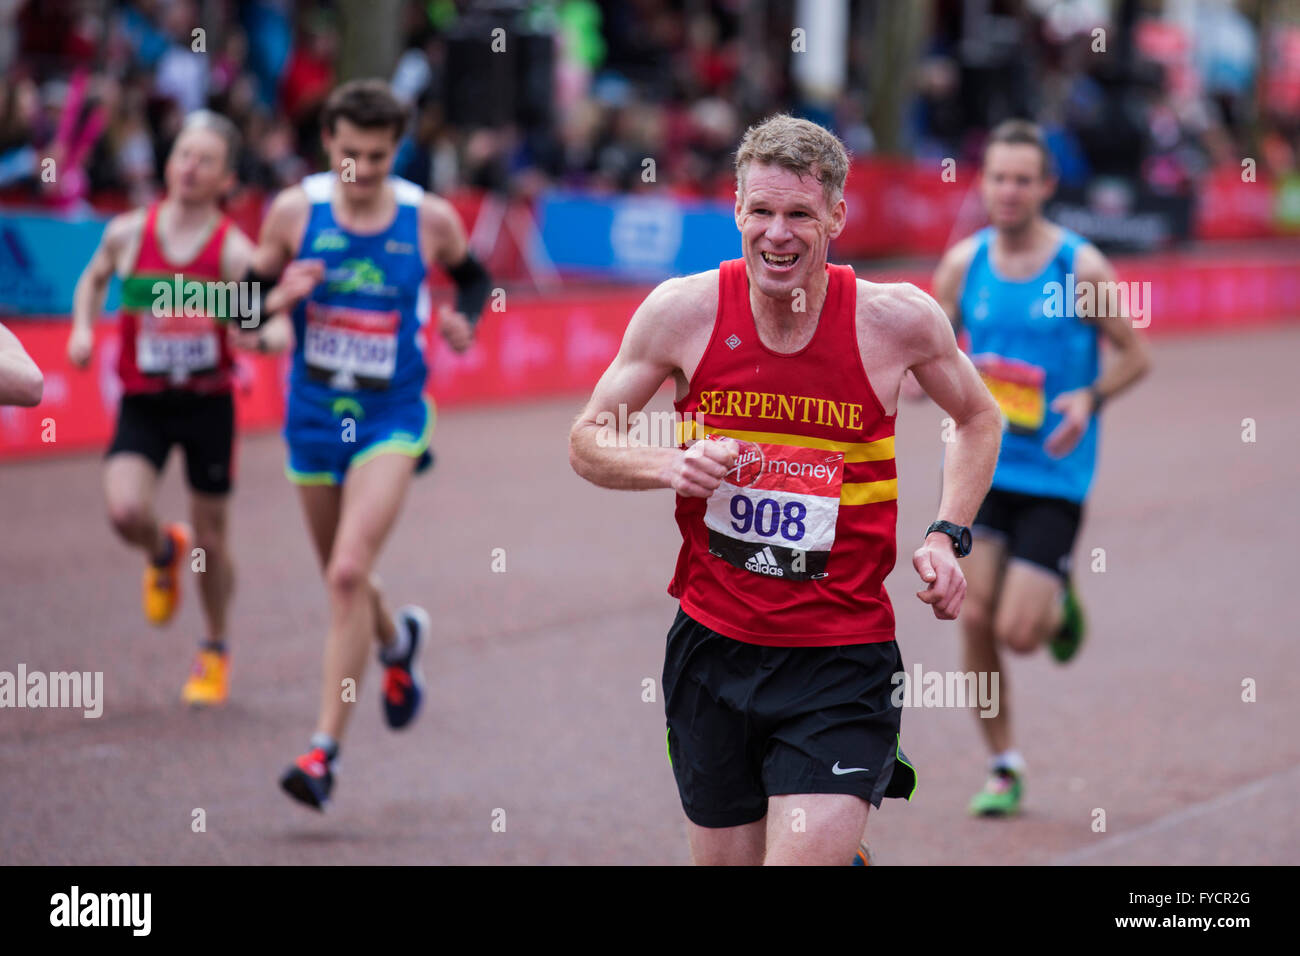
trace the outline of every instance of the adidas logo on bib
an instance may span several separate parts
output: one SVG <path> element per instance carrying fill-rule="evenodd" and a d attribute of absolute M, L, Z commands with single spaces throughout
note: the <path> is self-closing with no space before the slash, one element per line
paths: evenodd
<path fill-rule="evenodd" d="M 748 570 L 758 573 L 774 576 L 785 576 L 783 571 L 769 547 L 765 547 L 760 551 L 755 553 L 747 559 L 744 566 Z"/>

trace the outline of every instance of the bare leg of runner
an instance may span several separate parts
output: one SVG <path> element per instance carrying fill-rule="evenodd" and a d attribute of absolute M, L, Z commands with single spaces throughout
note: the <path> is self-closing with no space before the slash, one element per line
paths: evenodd
<path fill-rule="evenodd" d="M 994 623 L 1000 602 L 999 591 L 1001 586 L 1005 561 L 1005 546 L 999 538 L 981 535 L 970 555 L 962 561 L 967 583 L 967 592 L 959 619 L 964 639 L 964 667 L 967 672 L 982 673 L 999 673 L 999 708 L 995 717 L 986 718 L 973 711 L 979 728 L 993 754 L 1003 753 L 1011 747 L 1010 709 L 1008 705 L 1006 674 L 1002 670 Z"/>
<path fill-rule="evenodd" d="M 311 538 L 323 573 L 327 569 L 337 530 L 341 510 L 342 490 L 340 486 L 330 485 L 299 485 L 299 495 Z M 387 645 L 392 643 L 395 638 L 395 627 L 391 615 L 384 604 L 381 583 L 377 574 L 371 573 L 370 580 L 376 638 L 379 643 Z"/>
<path fill-rule="evenodd" d="M 163 531 L 154 514 L 154 501 L 158 475 L 151 462 L 144 456 L 127 452 L 111 455 L 106 465 L 104 475 L 104 488 L 109 520 L 120 537 L 125 541 L 143 550 L 152 558 L 162 553 L 165 546 Z"/>
<path fill-rule="evenodd" d="M 1026 654 L 1036 651 L 1060 625 L 1062 616 L 1062 582 L 1056 574 L 1033 563 L 1014 559 L 1008 561 L 1002 584 L 995 616 L 994 628 L 998 641 L 1017 653 Z"/>
<path fill-rule="evenodd" d="M 191 492 L 191 517 L 194 529 L 194 547 L 203 549 L 205 572 L 198 575 L 198 586 L 208 631 L 207 640 L 213 643 L 222 643 L 226 635 L 226 614 L 234 588 L 234 569 L 227 545 L 227 514 L 228 496 Z"/>
<path fill-rule="evenodd" d="M 342 682 L 349 677 L 356 681 L 358 691 L 370 652 L 370 640 L 376 629 L 375 602 L 370 582 L 371 570 L 400 510 L 413 472 L 414 458 L 386 453 L 348 472 L 342 491 L 340 514 L 325 575 L 330 602 L 331 620 L 326 645 L 320 719 L 316 729 L 339 742 L 351 711 L 342 698 Z"/>
<path fill-rule="evenodd" d="M 763 865 L 843 865 L 845 860 L 851 859 L 864 835 L 870 804 L 862 798 L 849 794 L 823 793 L 778 795 L 770 798 L 766 823 L 766 852 Z"/>
<path fill-rule="evenodd" d="M 760 820 L 753 823 L 735 827 L 713 828 L 702 827 L 688 821 L 688 837 L 693 861 L 696 866 L 756 866 L 762 864 L 765 850 L 766 820 Z"/>

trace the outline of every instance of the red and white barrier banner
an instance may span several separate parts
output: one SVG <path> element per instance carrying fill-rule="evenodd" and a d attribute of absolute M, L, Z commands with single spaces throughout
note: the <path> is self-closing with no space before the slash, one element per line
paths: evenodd
<path fill-rule="evenodd" d="M 30 457 L 106 448 L 115 426 L 117 407 L 122 391 L 117 372 L 119 341 L 115 322 L 102 322 L 96 327 L 94 355 L 90 366 L 84 370 L 73 367 L 66 358 L 66 346 L 71 324 L 68 320 L 26 320 L 7 323 L 45 375 L 42 403 L 34 408 L 0 407 L 0 459 Z M 240 353 L 237 357 L 235 398 L 238 429 L 251 430 L 279 425 L 283 419 L 283 398 L 280 369 L 283 359 Z"/>
<path fill-rule="evenodd" d="M 1134 324 L 1150 335 L 1257 325 L 1289 320 L 1300 320 L 1300 271 L 1295 267 L 1296 253 L 1286 254 L 1285 247 L 1246 259 L 1241 253 L 1215 258 L 1190 254 L 1171 254 L 1114 260 L 1119 283 L 1128 285 L 1149 283 L 1149 296 L 1140 291 L 1144 314 Z M 858 271 L 862 278 L 883 282 L 910 282 L 929 292 L 932 273 L 913 269 L 876 272 L 869 268 Z"/>
<path fill-rule="evenodd" d="M 453 353 L 431 325 L 426 331 L 432 368 L 429 390 L 442 408 L 470 402 L 513 401 L 590 389 L 616 353 L 629 317 L 650 290 L 617 288 L 605 293 L 560 296 L 545 300 L 512 296 L 505 313 L 485 312 L 474 346 L 464 355 Z M 106 448 L 111 437 L 122 387 L 116 373 L 118 345 L 115 323 L 105 322 L 97 327 L 94 359 L 88 370 L 75 369 L 66 360 L 66 344 L 71 325 L 67 320 L 43 319 L 7 323 L 45 374 L 44 398 L 37 408 L 0 407 L 0 460 Z M 244 431 L 279 427 L 283 420 L 285 359 L 240 353 L 236 402 L 238 427 Z"/>
<path fill-rule="evenodd" d="M 444 408 L 466 403 L 507 402 L 589 391 L 616 353 L 629 318 L 650 290 L 647 286 L 565 293 L 547 298 L 511 294 L 505 312 L 485 312 L 474 346 L 464 356 L 453 353 L 431 325 L 426 331 L 432 369 L 429 390 Z M 1300 271 L 1294 267 L 1295 256 L 1283 247 L 1246 258 L 1240 252 L 1230 259 L 1178 254 L 1116 260 L 1121 283 L 1151 283 L 1141 301 L 1147 304 L 1143 334 L 1160 334 L 1254 325 L 1300 318 Z M 85 371 L 72 368 L 64 357 L 70 322 L 64 320 L 25 320 L 9 325 L 46 375 L 44 399 L 36 409 L 0 408 L 0 459 L 45 455 L 105 447 L 110 438 L 121 388 L 116 375 L 117 337 L 113 322 L 98 327 L 94 364 Z M 241 354 L 236 399 L 239 426 L 246 431 L 279 426 L 283 415 L 283 371 L 285 360 Z M 868 268 L 859 273 L 872 281 L 908 281 L 928 290 L 931 276 L 928 270 L 878 272 Z"/>
<path fill-rule="evenodd" d="M 565 294 L 548 299 L 511 297 L 505 312 L 486 311 L 478 328 L 475 345 L 464 355 L 456 355 L 430 326 L 431 391 L 441 406 L 465 402 L 505 401 L 572 392 L 592 387 L 617 351 L 630 317 L 651 289 L 646 286 L 575 295 Z"/>

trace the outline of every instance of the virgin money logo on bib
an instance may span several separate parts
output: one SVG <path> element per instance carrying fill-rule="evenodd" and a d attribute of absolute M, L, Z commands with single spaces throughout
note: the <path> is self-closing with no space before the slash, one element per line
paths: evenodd
<path fill-rule="evenodd" d="M 764 577 L 791 580 L 810 580 L 824 577 L 834 540 L 843 478 L 843 454 L 801 447 L 741 441 L 736 464 L 708 500 L 705 516 L 711 554 L 739 568 Z M 708 435 L 708 440 L 717 440 L 726 436 Z"/>
<path fill-rule="evenodd" d="M 737 440 L 739 447 L 737 459 L 732 471 L 728 474 L 727 479 L 739 487 L 747 488 L 753 485 L 762 474 L 766 461 L 762 446 L 757 443 Z"/>

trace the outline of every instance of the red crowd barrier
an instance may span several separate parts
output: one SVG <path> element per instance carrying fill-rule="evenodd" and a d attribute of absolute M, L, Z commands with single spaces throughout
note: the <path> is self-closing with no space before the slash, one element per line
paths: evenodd
<path fill-rule="evenodd" d="M 119 343 L 115 322 L 100 322 L 95 331 L 95 350 L 91 366 L 83 370 L 73 367 L 66 358 L 66 346 L 71 324 L 69 320 L 26 320 L 6 322 L 44 373 L 45 382 L 42 402 L 35 408 L 0 407 L 0 459 L 50 455 L 107 446 L 114 427 L 121 386 L 116 370 Z M 248 430 L 276 426 L 284 419 L 279 358 L 241 354 L 238 358 L 238 384 L 236 388 L 237 427 Z"/>
<path fill-rule="evenodd" d="M 630 316 L 646 295 L 649 287 L 621 287 L 566 293 L 546 298 L 518 295 L 508 297 L 505 312 L 485 314 L 475 346 L 466 355 L 455 355 L 430 326 L 428 352 L 433 368 L 428 389 L 442 407 L 467 403 L 523 401 L 550 395 L 579 393 L 590 388 L 615 354 Z M 1300 272 L 1289 248 L 1226 259 L 1188 253 L 1119 260 L 1116 264 L 1121 282 L 1150 283 L 1149 324 L 1144 334 L 1157 335 L 1300 319 Z M 120 388 L 116 375 L 116 335 L 112 322 L 99 325 L 94 363 L 89 370 L 75 370 L 66 361 L 67 320 L 18 321 L 10 325 L 46 375 L 45 400 L 35 409 L 0 408 L 0 460 L 102 448 L 110 438 Z M 282 422 L 284 360 L 242 354 L 237 404 L 240 427 L 246 430 L 276 427 Z M 928 289 L 931 273 L 914 269 L 889 272 L 867 268 L 859 274 L 874 281 L 908 281 Z"/>
<path fill-rule="evenodd" d="M 428 356 L 433 367 L 428 390 L 443 408 L 469 402 L 512 401 L 575 391 L 593 384 L 617 350 L 626 322 L 648 289 L 618 288 L 542 299 L 508 298 L 505 312 L 485 314 L 475 346 L 465 355 L 455 355 L 436 332 L 434 323 L 426 330 Z M 71 322 L 57 319 L 11 321 L 7 323 L 45 374 L 44 398 L 37 408 L 0 407 L 0 460 L 66 453 L 106 447 L 112 433 L 121 389 L 116 373 L 118 339 L 114 322 L 101 322 L 96 330 L 95 354 L 91 367 L 82 371 L 69 365 L 65 350 Z M 286 359 L 240 354 L 236 402 L 238 426 L 248 431 L 278 427 L 283 420 Z"/>

